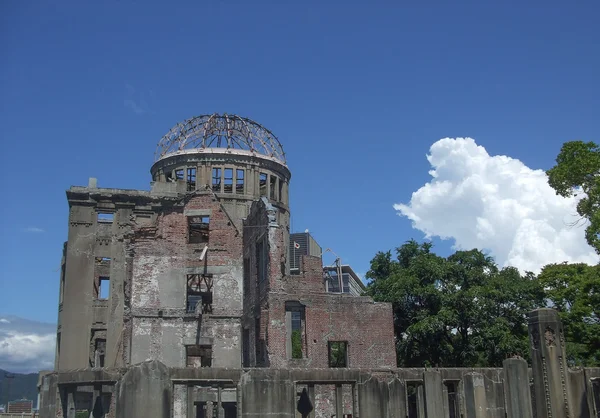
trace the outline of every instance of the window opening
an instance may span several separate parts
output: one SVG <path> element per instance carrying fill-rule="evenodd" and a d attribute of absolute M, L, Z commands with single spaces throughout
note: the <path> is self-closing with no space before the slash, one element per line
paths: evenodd
<path fill-rule="evenodd" d="M 193 313 L 198 311 L 198 306 L 202 307 L 200 311 L 203 314 L 212 313 L 212 308 L 213 296 L 212 292 L 213 282 L 213 278 L 211 274 L 187 274 L 187 288 L 186 311 L 189 313 Z"/>
<path fill-rule="evenodd" d="M 225 168 L 227 169 L 224 169 L 224 192 L 227 193 L 233 193 L 233 169 L 229 168 Z"/>
<path fill-rule="evenodd" d="M 105 365 L 106 342 L 106 339 L 100 339 L 100 338 L 95 340 L 95 367 L 104 367 Z"/>
<path fill-rule="evenodd" d="M 201 243 L 208 243 L 209 239 L 209 232 L 210 216 L 192 216 L 188 218 L 188 242 L 196 244 Z"/>
<path fill-rule="evenodd" d="M 184 180 L 184 170 L 182 169 L 178 169 L 176 170 L 175 171 L 175 176 L 176 180 Z"/>
<path fill-rule="evenodd" d="M 112 223 L 114 219 L 114 213 L 100 212 L 97 215 L 97 221 L 100 223 Z"/>
<path fill-rule="evenodd" d="M 247 257 L 245 257 L 243 263 L 243 297 L 249 297 L 250 287 L 250 259 Z"/>
<path fill-rule="evenodd" d="M 244 328 L 243 331 L 242 338 L 243 336 L 242 347 L 242 366 L 245 367 L 250 367 L 250 331 L 248 328 Z"/>
<path fill-rule="evenodd" d="M 267 196 L 267 174 L 265 173 L 260 173 L 259 176 L 259 186 L 260 196 Z"/>
<path fill-rule="evenodd" d="M 110 278 L 107 276 L 101 276 L 99 277 L 99 281 L 98 298 L 101 299 L 109 299 L 110 293 Z"/>
<path fill-rule="evenodd" d="M 242 194 L 244 193 L 244 189 L 245 171 L 242 169 L 237 169 L 236 172 L 236 193 L 238 194 Z"/>
<path fill-rule="evenodd" d="M 291 335 L 292 357 L 294 359 L 299 359 L 303 358 L 303 347 L 302 340 L 301 311 L 292 311 L 291 313 L 292 331 Z"/>
<path fill-rule="evenodd" d="M 173 180 L 172 176 L 172 172 L 170 171 L 166 172 L 165 171 L 165 176 L 166 182 L 172 182 Z"/>
<path fill-rule="evenodd" d="M 212 347 L 209 345 L 187 345 L 186 348 L 186 367 L 211 367 L 212 361 Z"/>
<path fill-rule="evenodd" d="M 194 191 L 196 188 L 196 168 L 188 168 L 187 171 L 187 190 L 190 191 Z"/>
<path fill-rule="evenodd" d="M 447 393 L 449 410 L 449 418 L 459 418 L 460 416 L 458 396 L 458 381 L 446 381 L 444 383 L 447 389 Z"/>
<path fill-rule="evenodd" d="M 421 382 L 407 382 L 406 391 L 407 401 L 407 405 L 408 413 L 407 418 L 418 418 L 423 411 L 421 411 L 422 407 L 422 399 L 420 399 L 423 390 Z"/>
<path fill-rule="evenodd" d="M 279 182 L 278 199 L 279 201 L 283 201 L 283 183 L 284 183 L 282 179 L 280 177 L 278 184 Z"/>
<path fill-rule="evenodd" d="M 277 200 L 276 191 L 277 181 L 277 177 L 273 175 L 270 175 L 270 196 L 269 194 L 270 199 L 275 200 Z"/>
<path fill-rule="evenodd" d="M 347 367 L 348 362 L 347 355 L 347 341 L 328 341 L 329 367 L 334 368 L 343 368 Z"/>
<path fill-rule="evenodd" d="M 257 243 L 256 250 L 257 269 L 257 273 L 259 292 L 263 291 L 266 287 L 267 275 L 267 257 L 265 245 L 265 241 L 264 239 Z"/>
<path fill-rule="evenodd" d="M 219 168 L 213 168 L 212 171 L 212 186 L 213 192 L 217 193 L 221 193 L 221 169 Z"/>

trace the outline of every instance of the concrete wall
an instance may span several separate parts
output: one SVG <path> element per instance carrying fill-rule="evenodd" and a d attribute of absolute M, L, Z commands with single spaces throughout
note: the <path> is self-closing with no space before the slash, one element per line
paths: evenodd
<path fill-rule="evenodd" d="M 145 362 L 129 368 L 100 371 L 90 369 L 50 374 L 42 377 L 41 395 L 43 407 L 40 411 L 40 418 L 70 417 L 69 413 L 77 404 L 77 393 L 90 392 L 90 400 L 98 399 L 102 393 L 112 395 L 111 400 L 95 417 L 173 417 L 177 418 L 196 417 L 196 409 L 208 407 L 220 412 L 220 417 L 303 417 L 298 411 L 302 392 L 306 392 L 311 411 L 307 416 L 313 418 L 329 418 L 334 414 L 350 414 L 354 417 L 377 418 L 444 418 L 455 417 L 500 418 L 517 416 L 523 418 L 531 418 L 531 398 L 527 399 L 528 376 L 530 371 L 522 367 L 525 360 L 509 359 L 503 369 L 412 369 L 374 370 L 338 369 L 264 369 L 168 368 L 158 361 Z M 584 373 L 571 377 L 587 391 L 592 390 L 591 376 L 600 376 L 600 369 L 584 369 Z M 599 406 L 587 400 L 588 410 L 570 410 L 572 418 L 593 418 Z M 457 384 L 455 415 L 450 413 L 449 384 Z M 52 404 L 64 404 L 63 408 L 54 409 L 47 407 Z"/>

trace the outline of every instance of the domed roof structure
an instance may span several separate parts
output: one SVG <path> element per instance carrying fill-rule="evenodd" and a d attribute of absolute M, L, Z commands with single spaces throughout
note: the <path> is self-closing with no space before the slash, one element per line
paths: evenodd
<path fill-rule="evenodd" d="M 189 150 L 200 150 L 210 148 L 230 150 L 234 149 L 247 151 L 252 154 L 258 154 L 272 158 L 285 165 L 285 155 L 282 145 L 273 133 L 258 123 L 246 118 L 235 115 L 215 114 L 209 115 L 203 115 L 192 118 L 177 124 L 159 141 L 155 155 L 155 162 L 169 155 L 185 152 Z"/>

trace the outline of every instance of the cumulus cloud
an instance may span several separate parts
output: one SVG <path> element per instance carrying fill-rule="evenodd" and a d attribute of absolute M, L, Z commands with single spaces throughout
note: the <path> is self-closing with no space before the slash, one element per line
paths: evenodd
<path fill-rule="evenodd" d="M 41 228 L 32 226 L 25 228 L 25 232 L 32 233 L 41 233 L 45 232 L 45 230 Z"/>
<path fill-rule="evenodd" d="M 445 138 L 433 143 L 427 158 L 433 168 L 428 172 L 433 179 L 414 192 L 408 205 L 400 203 L 393 205 L 399 215 L 411 219 L 413 227 L 423 232 L 427 236 L 454 240 L 455 249 L 487 249 L 500 266 L 512 265 L 523 271 L 539 272 L 542 267 L 549 263 L 569 262 L 598 263 L 598 257 L 584 239 L 585 224 L 576 213 L 577 198 L 558 197 L 548 183 L 544 170 L 533 170 L 517 159 L 499 155 L 491 156 L 471 138 Z"/>
<path fill-rule="evenodd" d="M 40 370 L 53 370 L 56 338 L 56 325 L 38 322 L 12 316 L 0 318 L 0 368 L 11 372 L 24 373 L 38 372 Z"/>

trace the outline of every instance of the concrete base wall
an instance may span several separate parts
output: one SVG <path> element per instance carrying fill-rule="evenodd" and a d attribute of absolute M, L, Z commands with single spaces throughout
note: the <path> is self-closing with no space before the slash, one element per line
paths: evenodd
<path fill-rule="evenodd" d="M 498 418 L 507 416 L 531 417 L 531 399 L 526 393 L 531 373 L 522 359 L 512 359 L 505 362 L 503 369 L 392 369 L 370 370 L 342 369 L 255 369 L 169 368 L 157 361 L 148 361 L 129 368 L 117 369 L 87 369 L 41 375 L 40 389 L 41 401 L 40 418 L 75 417 L 75 413 L 89 407 L 92 417 L 117 418 L 158 417 L 162 418 L 209 417 L 231 418 L 268 416 L 273 417 L 327 418 L 348 416 L 370 418 L 434 418 L 467 417 Z M 600 375 L 600 369 L 584 369 L 569 373 L 570 380 L 577 388 L 577 404 L 582 406 L 573 411 L 575 418 L 593 418 L 600 405 L 595 405 L 593 383 Z M 92 402 L 82 403 L 83 393 Z"/>

